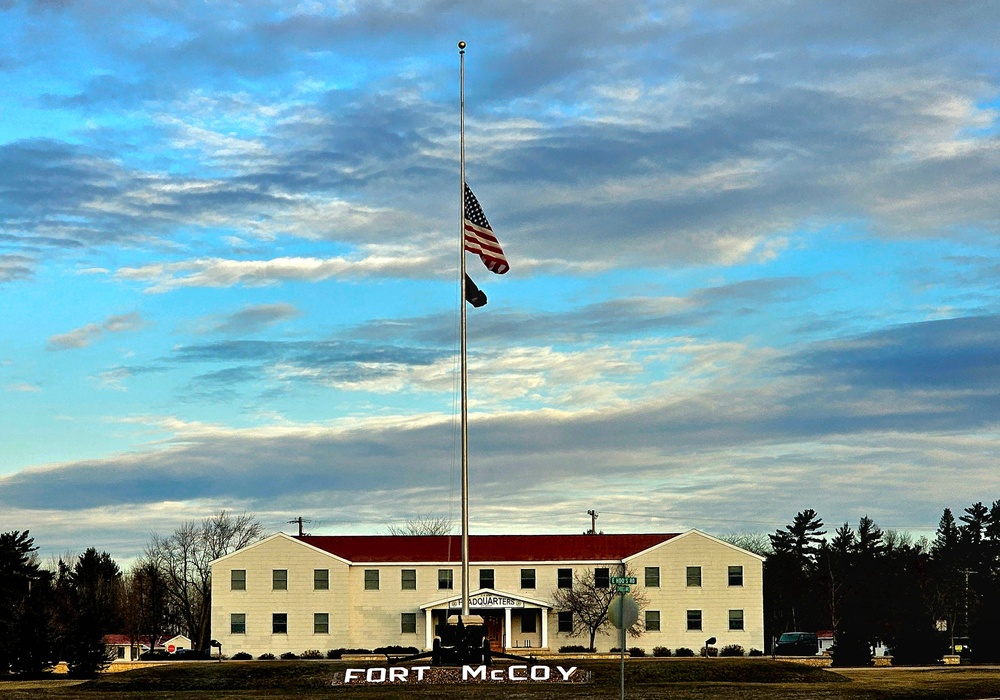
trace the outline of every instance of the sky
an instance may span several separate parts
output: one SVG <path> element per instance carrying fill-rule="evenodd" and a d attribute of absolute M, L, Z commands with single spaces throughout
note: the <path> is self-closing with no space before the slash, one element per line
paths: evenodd
<path fill-rule="evenodd" d="M 833 528 L 869 515 L 882 527 L 931 535 L 943 511 L 1000 499 L 1000 137 L 1000 3 L 932 0 L 755 1 L 451 2 L 447 0 L 248 1 L 136 0 L 114 6 L 92 0 L 0 1 L 0 531 L 28 529 L 45 557 L 97 547 L 124 561 L 137 557 L 151 537 L 224 510 L 255 513 L 269 532 L 294 532 L 297 516 L 313 534 L 378 533 L 417 518 L 460 518 L 459 348 L 460 40 L 465 40 L 466 176 L 505 250 L 511 271 L 499 277 L 469 255 L 467 267 L 490 301 L 468 313 L 470 533 L 580 533 L 590 527 L 589 509 L 604 532 L 772 532 L 811 507 Z"/>

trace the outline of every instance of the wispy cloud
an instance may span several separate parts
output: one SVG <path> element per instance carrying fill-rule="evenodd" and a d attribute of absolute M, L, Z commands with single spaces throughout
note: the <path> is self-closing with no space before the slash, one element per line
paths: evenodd
<path fill-rule="evenodd" d="M 66 333 L 52 336 L 48 339 L 47 349 L 53 351 L 85 348 L 107 333 L 136 332 L 147 324 L 137 312 L 122 315 L 110 316 L 98 324 L 90 323 Z"/>

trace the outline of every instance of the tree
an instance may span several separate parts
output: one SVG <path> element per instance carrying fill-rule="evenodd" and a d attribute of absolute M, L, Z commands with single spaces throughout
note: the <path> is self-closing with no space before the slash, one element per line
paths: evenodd
<path fill-rule="evenodd" d="M 153 561 L 141 560 L 135 564 L 124 580 L 122 613 L 124 625 L 124 630 L 134 645 L 145 641 L 150 650 L 155 648 L 156 641 L 170 626 L 169 607 L 166 584 L 163 574 Z"/>
<path fill-rule="evenodd" d="M 589 649 L 595 650 L 595 639 L 598 632 L 610 624 L 608 609 L 611 603 L 617 596 L 615 588 L 604 583 L 603 577 L 597 578 L 594 568 L 575 572 L 572 588 L 558 588 L 553 591 L 552 596 L 554 607 L 561 611 L 572 613 L 573 627 L 573 635 L 581 635 L 585 633 L 589 635 Z M 648 601 L 641 590 L 633 588 L 632 596 L 641 611 Z M 638 637 L 644 632 L 644 625 L 638 621 L 627 630 L 630 637 Z M 634 576 L 631 570 L 622 566 L 625 572 L 621 575 Z"/>
<path fill-rule="evenodd" d="M 761 533 L 747 532 L 733 532 L 718 536 L 718 539 L 755 554 L 765 557 L 771 554 L 773 550 L 769 536 Z"/>
<path fill-rule="evenodd" d="M 92 677 L 105 668 L 112 660 L 104 640 L 106 635 L 119 629 L 121 622 L 122 577 L 120 568 L 107 552 L 98 553 L 95 548 L 89 548 L 78 559 L 71 570 L 61 561 L 60 576 L 65 602 L 63 609 L 63 654 L 68 666 L 70 675 L 77 677 Z"/>
<path fill-rule="evenodd" d="M 53 663 L 54 645 L 51 613 L 52 585 L 52 573 L 40 569 L 36 554 L 37 549 L 28 531 L 15 531 L 0 534 L 0 674 L 11 672 L 22 675 L 37 675 Z"/>
<path fill-rule="evenodd" d="M 407 520 L 403 525 L 391 524 L 387 526 L 389 535 L 403 536 L 426 535 L 449 535 L 453 527 L 453 521 L 449 518 L 426 516 L 419 516 Z"/>
<path fill-rule="evenodd" d="M 791 524 L 769 536 L 773 551 L 766 559 L 764 567 L 764 588 L 765 628 L 771 634 L 764 640 L 767 645 L 770 641 L 770 637 L 786 631 L 818 629 L 824 617 L 822 612 L 824 596 L 817 590 L 817 559 L 825 534 L 823 522 L 814 510 L 806 509 L 798 513 Z"/>
<path fill-rule="evenodd" d="M 224 511 L 199 523 L 190 521 L 183 524 L 169 537 L 161 537 L 154 534 L 144 556 L 159 569 L 165 582 L 168 599 L 181 619 L 186 632 L 196 649 L 202 650 L 208 648 L 211 638 L 211 562 L 244 547 L 261 538 L 264 532 L 263 525 L 251 514 L 232 515 Z"/>

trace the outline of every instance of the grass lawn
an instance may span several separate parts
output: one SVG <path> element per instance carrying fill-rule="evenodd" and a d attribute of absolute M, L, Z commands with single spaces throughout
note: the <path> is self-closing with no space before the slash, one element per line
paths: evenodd
<path fill-rule="evenodd" d="M 106 675 L 85 683 L 68 683 L 65 679 L 36 682 L 0 681 L 0 700 L 47 698 L 56 700 L 155 700 L 263 698 L 271 699 L 368 698 L 590 698 L 611 699 L 620 697 L 618 662 L 554 660 L 548 665 L 577 666 L 592 672 L 591 684 L 520 683 L 516 684 L 410 684 L 403 686 L 332 686 L 332 680 L 349 665 L 338 661 L 286 661 L 203 663 L 187 662 Z M 904 698 L 975 698 L 1000 697 L 1000 668 L 968 667 L 848 669 L 835 672 L 787 662 L 773 662 L 768 659 L 712 659 L 670 660 L 647 659 L 626 662 L 626 697 L 638 700 L 651 700 L 655 698 L 763 700 L 823 699 L 866 700 Z M 354 664 L 352 668 L 373 664 Z"/>

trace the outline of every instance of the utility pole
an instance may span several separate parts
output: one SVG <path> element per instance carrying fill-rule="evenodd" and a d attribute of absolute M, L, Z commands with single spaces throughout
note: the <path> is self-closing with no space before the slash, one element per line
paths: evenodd
<path fill-rule="evenodd" d="M 592 525 L 590 531 L 586 534 L 597 535 L 596 524 L 596 520 L 599 514 L 594 510 L 588 510 L 587 512 L 591 517 L 592 521 Z"/>
<path fill-rule="evenodd" d="M 298 536 L 300 537 L 304 536 L 303 527 L 303 523 L 311 523 L 312 520 L 304 519 L 300 516 L 291 520 L 287 521 L 290 524 L 298 524 Z"/>
<path fill-rule="evenodd" d="M 964 574 L 965 583 L 964 588 L 964 634 L 967 638 L 969 635 L 969 576 L 979 572 L 969 569 L 963 569 L 958 572 Z"/>

